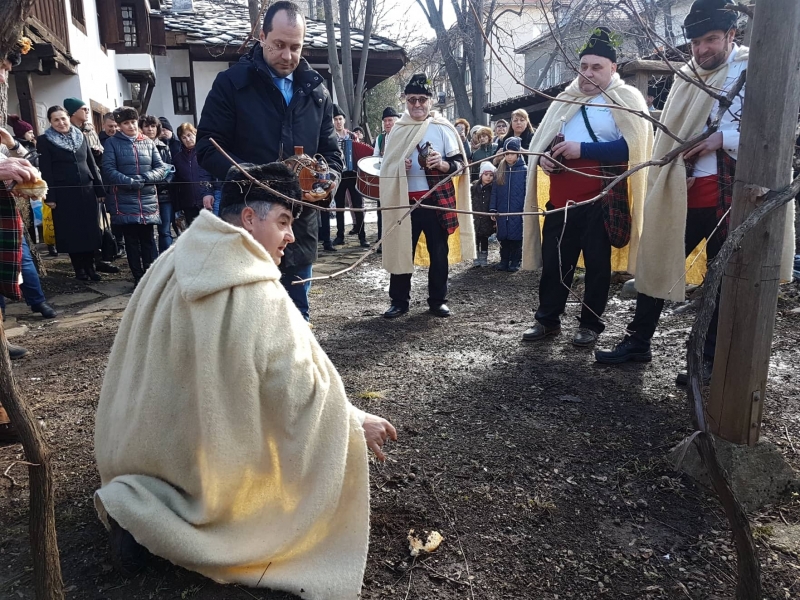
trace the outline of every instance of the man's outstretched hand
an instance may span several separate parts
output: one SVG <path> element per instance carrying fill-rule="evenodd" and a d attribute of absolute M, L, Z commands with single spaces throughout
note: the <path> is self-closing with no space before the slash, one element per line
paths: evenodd
<path fill-rule="evenodd" d="M 397 433 L 393 425 L 385 419 L 367 412 L 362 427 L 363 427 L 368 448 L 372 450 L 380 461 L 384 461 L 386 458 L 382 451 L 383 445 L 390 439 L 396 442 L 397 438 Z"/>
<path fill-rule="evenodd" d="M 0 179 L 5 181 L 10 180 L 14 181 L 18 183 L 35 181 L 39 176 L 39 171 L 26 160 L 18 158 L 7 158 L 4 160 L 0 160 Z"/>

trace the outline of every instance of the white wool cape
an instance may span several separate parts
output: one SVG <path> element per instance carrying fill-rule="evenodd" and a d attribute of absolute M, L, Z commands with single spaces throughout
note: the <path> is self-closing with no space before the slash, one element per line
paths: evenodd
<path fill-rule="evenodd" d="M 452 130 L 458 142 L 460 152 L 466 161 L 467 154 L 455 129 L 447 120 L 435 114 L 423 121 L 416 121 L 406 111 L 396 123 L 387 138 L 385 154 L 381 165 L 380 182 L 381 207 L 409 207 L 408 184 L 405 159 L 411 157 L 432 122 Z M 413 274 L 414 266 L 410 217 L 406 217 L 397 228 L 390 230 L 405 213 L 401 210 L 383 211 L 384 229 L 382 263 L 385 270 L 392 274 Z M 472 215 L 458 213 L 459 226 L 448 241 L 450 249 L 448 260 L 450 264 L 476 258 L 476 251 Z M 452 179 L 456 193 L 456 209 L 471 211 L 471 201 L 469 169 Z M 417 254 L 427 254 L 425 249 L 417 248 Z M 431 210 L 420 207 L 414 210 Z"/>
<path fill-rule="evenodd" d="M 636 273 L 636 257 L 642 226 L 644 199 L 646 194 L 647 168 L 642 168 L 627 179 L 629 204 L 632 222 L 630 243 L 623 248 L 612 248 L 612 270 Z M 628 146 L 630 167 L 650 160 L 653 140 L 652 124 L 640 116 L 624 110 L 610 108 L 611 114 Z M 580 105 L 571 103 L 554 101 L 548 109 L 531 142 L 529 151 L 540 153 L 545 152 L 559 130 L 562 115 L 568 123 L 580 109 Z M 539 156 L 531 155 L 528 160 L 528 174 L 525 205 L 525 212 L 531 212 L 544 208 L 549 199 L 549 177 L 538 169 Z M 523 270 L 534 270 L 542 268 L 540 216 L 523 216 Z M 638 89 L 624 83 L 616 72 L 604 92 L 607 105 L 617 104 L 634 110 L 647 112 L 647 104 Z M 556 98 L 590 104 L 596 94 L 588 96 L 580 90 L 579 81 L 578 77 Z"/>
<path fill-rule="evenodd" d="M 687 212 L 687 198 L 686 175 L 684 161 L 681 157 L 662 167 L 651 167 L 648 180 L 648 191 L 644 209 L 644 221 L 637 263 L 636 290 L 649 296 L 682 302 L 685 298 L 686 273 L 693 258 L 685 259 L 685 232 Z M 676 77 L 662 112 L 661 122 L 681 139 L 688 140 L 702 132 L 714 105 L 714 99 L 694 84 Z M 780 274 L 782 280 L 790 281 L 794 246 L 794 203 L 790 203 L 787 210 Z M 697 66 L 693 59 L 689 65 L 682 67 L 682 72 L 690 77 L 696 77 L 693 70 L 712 89 L 722 90 L 727 76 L 729 66 L 727 62 L 711 71 Z M 659 159 L 679 145 L 677 141 L 659 131 L 656 135 L 653 153 L 654 158 Z M 733 61 L 746 61 L 749 56 L 749 48 L 740 46 Z"/>
<path fill-rule="evenodd" d="M 95 450 L 102 486 L 95 494 L 95 507 L 107 527 L 109 515 L 154 554 L 220 582 L 285 590 L 307 599 L 356 600 L 360 592 L 367 556 L 369 520 L 368 462 L 361 413 L 348 402 L 340 377 L 279 281 L 281 274 L 266 250 L 246 232 L 204 211 L 175 244 L 154 263 L 136 290 L 124 315 L 111 352 L 96 416 Z"/>

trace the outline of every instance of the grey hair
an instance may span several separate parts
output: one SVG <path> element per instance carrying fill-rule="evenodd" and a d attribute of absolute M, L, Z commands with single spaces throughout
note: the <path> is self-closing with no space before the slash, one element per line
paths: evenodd
<path fill-rule="evenodd" d="M 223 207 L 220 211 L 220 218 L 232 224 L 240 224 L 241 220 L 241 213 L 245 207 L 251 207 L 261 221 L 266 219 L 274 204 L 273 202 L 269 202 L 257 200 L 248 203 L 234 204 Z"/>

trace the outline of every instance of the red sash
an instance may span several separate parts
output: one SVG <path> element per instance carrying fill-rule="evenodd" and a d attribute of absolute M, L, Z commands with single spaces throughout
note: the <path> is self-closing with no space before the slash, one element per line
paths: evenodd
<path fill-rule="evenodd" d="M 566 171 L 550 175 L 550 202 L 554 208 L 564 208 L 569 200 L 576 202 L 587 200 L 597 195 L 603 188 L 606 180 L 592 177 L 586 177 L 580 174 Z M 566 167 L 591 175 L 602 175 L 600 161 L 584 159 L 577 159 L 573 160 L 560 160 Z"/>
<path fill-rule="evenodd" d="M 687 191 L 687 205 L 689 209 L 706 208 L 713 208 L 717 206 L 719 198 L 719 179 L 718 175 L 709 175 L 711 176 L 698 177 L 691 188 Z"/>

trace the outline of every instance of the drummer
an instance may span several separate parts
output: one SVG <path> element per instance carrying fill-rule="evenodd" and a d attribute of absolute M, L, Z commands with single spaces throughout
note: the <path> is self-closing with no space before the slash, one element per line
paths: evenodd
<path fill-rule="evenodd" d="M 391 131 L 395 123 L 400 117 L 400 116 L 393 107 L 388 107 L 384 109 L 382 116 L 382 122 L 384 130 L 377 136 L 373 156 L 384 156 L 386 138 Z"/>
<path fill-rule="evenodd" d="M 373 155 L 383 157 L 385 149 L 386 139 L 393 127 L 395 123 L 400 117 L 400 116 L 393 107 L 386 107 L 383 112 L 382 117 L 382 122 L 384 130 L 377 136 L 375 145 Z M 382 213 L 379 209 L 377 216 L 378 241 L 382 238 Z M 380 209 L 380 199 L 376 198 L 377 205 Z M 382 253 L 382 247 L 378 246 L 378 253 Z"/>

